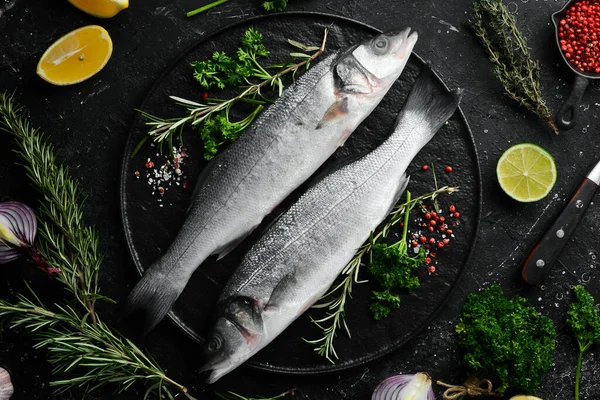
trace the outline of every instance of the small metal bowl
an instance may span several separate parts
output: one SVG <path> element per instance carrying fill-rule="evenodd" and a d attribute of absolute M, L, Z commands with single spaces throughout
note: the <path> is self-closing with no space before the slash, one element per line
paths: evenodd
<path fill-rule="evenodd" d="M 558 50 L 564 62 L 575 74 L 575 79 L 569 96 L 556 115 L 556 124 L 560 129 L 567 130 L 572 129 L 576 124 L 577 111 L 583 94 L 591 79 L 600 79 L 600 74 L 582 71 L 576 68 L 565 56 L 561 49 L 560 43 L 559 32 L 560 20 L 566 16 L 566 11 L 576 2 L 581 0 L 569 0 L 561 10 L 554 13 L 551 18 L 555 28 L 555 36 Z"/>

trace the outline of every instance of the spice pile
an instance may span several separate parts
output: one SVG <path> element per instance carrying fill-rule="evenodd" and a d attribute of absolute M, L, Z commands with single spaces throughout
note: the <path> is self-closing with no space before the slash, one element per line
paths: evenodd
<path fill-rule="evenodd" d="M 152 188 L 151 196 L 158 196 L 158 202 L 162 203 L 162 197 L 173 185 L 180 186 L 187 190 L 188 184 L 187 176 L 183 172 L 182 167 L 188 154 L 180 145 L 178 148 L 172 147 L 172 154 L 166 155 L 162 155 L 157 152 L 156 159 L 148 158 L 144 164 L 145 176 L 148 186 Z M 139 171 L 135 171 L 135 176 L 139 179 L 143 174 Z M 158 160 L 162 160 L 162 165 L 157 167 Z M 153 142 L 151 146 L 156 146 Z M 164 207 L 161 203 L 159 207 Z"/>
<path fill-rule="evenodd" d="M 427 206 L 420 204 L 422 215 L 416 222 L 422 229 L 411 234 L 411 240 L 410 244 L 413 248 L 414 252 L 417 254 L 422 246 L 427 251 L 427 255 L 425 259 L 425 263 L 428 267 L 429 274 L 435 273 L 438 263 L 436 259 L 438 251 L 449 245 L 455 237 L 454 232 L 454 228 L 460 224 L 459 219 L 461 215 L 455 205 L 451 205 L 447 208 L 448 212 L 445 217 L 442 213 L 442 209 L 433 205 Z M 423 165 L 420 170 L 426 173 L 430 169 L 428 165 Z M 446 166 L 444 170 L 447 174 L 453 171 L 452 166 Z"/>
<path fill-rule="evenodd" d="M 560 20 L 559 29 L 559 37 L 561 50 L 567 60 L 581 71 L 600 73 L 600 49 L 599 45 L 600 33 L 600 2 L 584 0 L 575 3 L 567 9 L 565 17 Z"/>

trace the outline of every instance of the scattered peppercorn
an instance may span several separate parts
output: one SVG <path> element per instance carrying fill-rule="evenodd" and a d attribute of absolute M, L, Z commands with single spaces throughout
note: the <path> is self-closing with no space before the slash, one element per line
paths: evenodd
<path fill-rule="evenodd" d="M 428 269 L 428 271 L 430 274 L 435 272 L 436 269 L 435 266 L 430 266 Z"/>
<path fill-rule="evenodd" d="M 423 170 L 424 172 L 429 170 L 429 166 L 425 164 L 425 166 L 424 164 L 421 168 L 422 172 Z"/>
<path fill-rule="evenodd" d="M 449 206 L 449 211 L 450 213 L 454 213 L 456 211 L 456 207 L 454 205 L 450 205 L 452 206 Z"/>
<path fill-rule="evenodd" d="M 135 173 L 134 173 L 137 179 L 138 178 L 140 177 L 140 172 L 139 171 L 135 171 Z"/>
<path fill-rule="evenodd" d="M 454 212 L 453 215 L 454 218 L 458 218 L 460 217 L 460 213 L 458 212 Z"/>
<path fill-rule="evenodd" d="M 431 217 L 432 217 L 430 213 L 427 213 L 424 215 L 425 219 L 431 219 Z"/>
<path fill-rule="evenodd" d="M 445 168 L 445 172 L 447 173 L 451 173 L 453 170 L 454 169 L 450 166 L 446 166 Z"/>
<path fill-rule="evenodd" d="M 208 92 L 204 92 L 202 96 L 203 100 L 207 100 L 209 96 Z"/>
<path fill-rule="evenodd" d="M 149 158 L 145 164 L 145 168 L 148 169 L 150 169 L 154 167 L 155 166 L 154 162 L 152 162 Z"/>
<path fill-rule="evenodd" d="M 425 243 L 427 240 L 427 238 L 426 237 L 421 235 L 419 238 L 419 240 L 421 243 Z"/>
<path fill-rule="evenodd" d="M 442 242 L 438 242 L 437 245 L 437 247 L 441 249 L 442 248 L 444 247 L 444 243 Z"/>
<path fill-rule="evenodd" d="M 428 231 L 431 233 L 435 232 L 434 231 L 434 229 L 431 225 L 429 228 L 428 226 Z"/>
<path fill-rule="evenodd" d="M 430 238 L 429 241 L 430 244 L 435 244 L 436 241 L 435 238 Z"/>

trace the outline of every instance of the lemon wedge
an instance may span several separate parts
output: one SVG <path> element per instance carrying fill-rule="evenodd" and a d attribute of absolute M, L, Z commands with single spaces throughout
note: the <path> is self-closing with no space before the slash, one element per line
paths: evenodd
<path fill-rule="evenodd" d="M 70 3 L 84 12 L 93 16 L 101 18 L 108 18 L 112 17 L 124 9 L 128 8 L 129 4 L 129 0 L 69 0 Z"/>
<path fill-rule="evenodd" d="M 84 81 L 99 72 L 106 64 L 111 57 L 113 46 L 111 38 L 105 29 L 96 25 L 90 25 L 75 30 L 66 34 L 51 45 L 42 56 L 37 66 L 37 74 L 43 79 L 52 84 L 62 86 L 75 84 Z"/>

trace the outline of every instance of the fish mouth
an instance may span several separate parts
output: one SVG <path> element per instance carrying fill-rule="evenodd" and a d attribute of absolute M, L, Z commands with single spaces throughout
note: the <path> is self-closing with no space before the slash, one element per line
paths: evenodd
<path fill-rule="evenodd" d="M 402 60 L 406 58 L 410 54 L 418 39 L 418 34 L 415 30 L 411 32 L 411 28 L 407 26 L 407 28 L 399 32 L 392 32 L 388 33 L 388 35 L 392 44 L 392 50 L 396 55 L 397 58 Z"/>

